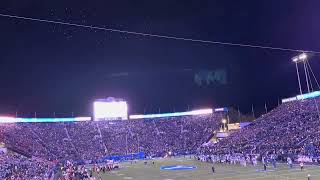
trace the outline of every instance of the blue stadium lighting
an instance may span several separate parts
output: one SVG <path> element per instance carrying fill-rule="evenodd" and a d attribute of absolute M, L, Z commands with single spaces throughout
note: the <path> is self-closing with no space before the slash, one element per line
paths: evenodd
<path fill-rule="evenodd" d="M 297 97 L 298 100 L 302 100 L 316 97 L 320 96 L 320 91 L 317 91 L 309 93 L 305 94 L 299 95 Z"/>
<path fill-rule="evenodd" d="M 284 103 L 298 100 L 302 100 L 306 99 L 313 98 L 320 96 L 320 91 L 315 91 L 310 93 L 294 96 L 296 97 L 293 97 L 282 99 L 282 103 Z"/>
<path fill-rule="evenodd" d="M 202 109 L 200 110 L 196 110 L 184 112 L 169 113 L 155 114 L 138 115 L 131 115 L 130 114 L 129 119 L 136 119 L 153 118 L 170 117 L 184 116 L 191 115 L 195 115 L 212 114 L 213 112 L 213 110 L 211 109 Z"/>
<path fill-rule="evenodd" d="M 83 117 L 65 118 L 18 118 L 12 117 L 0 116 L 0 123 L 40 123 L 57 122 L 73 122 L 86 121 L 90 121 L 91 119 L 91 117 Z"/>
<path fill-rule="evenodd" d="M 21 120 L 21 122 L 31 122 L 35 123 L 46 122 L 74 122 L 75 120 L 75 118 L 17 118 Z"/>
<path fill-rule="evenodd" d="M 295 97 L 286 98 L 282 99 L 282 103 L 290 102 L 298 100 L 297 99 L 296 95 Z"/>
<path fill-rule="evenodd" d="M 228 112 L 228 108 L 217 108 L 213 111 L 218 112 Z"/>

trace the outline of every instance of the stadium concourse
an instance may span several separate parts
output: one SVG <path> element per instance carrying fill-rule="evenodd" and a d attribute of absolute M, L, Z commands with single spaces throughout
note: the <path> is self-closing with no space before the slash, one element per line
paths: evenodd
<path fill-rule="evenodd" d="M 301 162 L 313 164 L 317 164 L 320 151 L 319 111 L 320 99 L 315 98 L 284 103 L 256 120 L 251 124 L 216 143 L 205 143 L 212 136 L 212 132 L 220 127 L 222 118 L 225 117 L 225 113 L 214 113 L 210 115 L 202 115 L 119 121 L 97 121 L 66 123 L 27 123 L 5 124 L 1 125 L 2 140 L 11 152 L 1 155 L 1 164 L 6 164 L 0 171 L 0 177 L 16 177 L 13 179 L 28 179 L 32 177 L 41 179 L 54 173 L 50 170 L 53 164 L 70 168 L 70 164 L 83 163 L 95 164 L 101 157 L 113 155 L 122 155 L 139 152 L 145 152 L 146 156 L 163 157 L 170 151 L 174 155 L 195 154 L 198 160 L 207 162 L 239 164 L 245 167 L 247 163 L 251 165 L 256 160 L 262 160 L 263 164 L 272 164 L 276 170 L 275 163 L 284 162 Z M 25 171 L 29 166 L 19 167 L 22 161 L 28 164 L 37 164 L 34 171 Z M 72 165 L 71 171 L 64 171 L 65 176 L 74 176 L 70 172 L 75 173 Z M 195 164 L 201 163 L 193 158 L 189 159 Z M 221 167 L 217 164 L 217 171 L 224 172 Z M 203 165 L 198 165 L 198 170 L 202 171 Z M 312 171 L 314 177 L 320 173 Z M 249 179 L 254 179 L 257 174 L 252 175 Z M 132 168 L 129 165 L 122 168 Z M 83 171 L 83 167 L 78 169 Z M 206 167 L 211 166 L 207 163 Z M 273 173 L 268 171 L 264 172 Z"/>

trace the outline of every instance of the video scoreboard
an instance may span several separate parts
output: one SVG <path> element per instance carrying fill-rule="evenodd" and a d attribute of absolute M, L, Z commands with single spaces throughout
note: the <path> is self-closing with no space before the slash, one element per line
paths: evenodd
<path fill-rule="evenodd" d="M 127 120 L 128 118 L 128 107 L 127 102 L 120 99 L 110 98 L 106 98 L 108 99 L 100 99 L 95 101 L 93 105 L 94 116 L 94 120 L 96 121 L 103 120 Z"/>

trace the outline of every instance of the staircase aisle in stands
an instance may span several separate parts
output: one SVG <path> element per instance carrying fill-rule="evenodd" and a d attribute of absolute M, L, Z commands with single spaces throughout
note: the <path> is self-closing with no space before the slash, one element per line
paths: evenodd
<path fill-rule="evenodd" d="M 102 134 L 100 128 L 98 124 L 96 124 L 97 129 L 99 133 L 100 141 L 102 144 L 106 154 L 107 152 L 108 154 L 108 150 L 106 145 L 103 140 Z"/>
<path fill-rule="evenodd" d="M 79 154 L 78 150 L 77 149 L 73 143 L 73 142 L 69 134 L 68 130 L 66 126 L 66 124 L 64 124 L 64 129 L 66 133 L 68 140 L 72 146 L 75 151 Z"/>

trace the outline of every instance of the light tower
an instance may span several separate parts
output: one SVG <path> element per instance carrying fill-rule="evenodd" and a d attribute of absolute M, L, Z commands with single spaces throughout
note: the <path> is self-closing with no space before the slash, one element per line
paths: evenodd
<path fill-rule="evenodd" d="M 310 88 L 308 74 L 307 70 L 307 66 L 306 64 L 308 59 L 308 55 L 305 53 L 303 53 L 299 55 L 292 58 L 292 60 L 296 65 L 296 69 L 298 81 L 300 93 L 302 96 L 302 90 L 300 76 L 299 72 L 298 63 L 302 62 L 303 63 L 305 75 L 307 87 L 308 93 L 310 93 Z"/>

